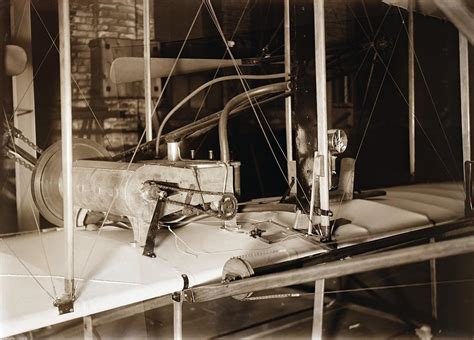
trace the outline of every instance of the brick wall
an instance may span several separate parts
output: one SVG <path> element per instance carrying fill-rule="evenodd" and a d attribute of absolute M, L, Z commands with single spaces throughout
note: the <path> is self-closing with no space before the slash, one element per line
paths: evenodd
<path fill-rule="evenodd" d="M 71 55 L 72 63 L 71 68 L 73 79 L 73 111 L 77 112 L 89 110 L 89 104 L 95 112 L 99 101 L 99 107 L 106 107 L 112 110 L 121 111 L 122 118 L 99 118 L 103 127 L 107 127 L 111 132 L 103 139 L 110 142 L 105 145 L 111 149 L 118 149 L 122 145 L 134 144 L 138 140 L 136 132 L 143 106 L 138 99 L 109 99 L 105 101 L 93 97 L 91 93 L 91 53 L 89 44 L 92 39 L 100 38 L 143 39 L 143 11 L 142 0 L 71 0 L 70 6 L 71 16 Z M 154 40 L 154 22 L 151 14 L 150 23 L 151 21 L 150 37 Z M 129 127 L 124 136 L 120 136 L 119 130 L 125 126 Z M 91 123 L 95 130 L 101 129 L 90 115 Z M 124 124 L 125 122 L 129 123 L 133 116 L 136 120 L 135 124 Z M 76 125 L 80 128 L 83 124 L 79 123 Z M 149 4 L 152 8 L 153 1 Z M 99 136 L 96 140 L 102 140 Z M 79 120 L 83 119 L 84 113 Z"/>
<path fill-rule="evenodd" d="M 90 82 L 91 76 L 90 68 L 91 64 L 89 43 L 92 39 L 109 37 L 114 38 L 139 39 L 143 39 L 143 21 L 141 0 L 71 0 L 71 43 L 72 75 L 76 80 L 84 95 L 88 100 L 90 97 L 90 90 L 91 86 Z M 73 105 L 76 107 L 85 107 L 86 105 L 79 90 L 75 86 L 73 89 Z M 154 39 L 154 32 L 153 21 L 151 18 L 151 39 Z"/>

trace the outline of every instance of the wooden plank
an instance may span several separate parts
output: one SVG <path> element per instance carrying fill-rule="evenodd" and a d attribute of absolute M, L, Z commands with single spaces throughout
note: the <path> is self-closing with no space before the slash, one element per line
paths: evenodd
<path fill-rule="evenodd" d="M 13 106 L 15 110 L 14 117 L 14 126 L 20 129 L 26 137 L 36 143 L 35 108 L 32 57 L 30 0 L 17 0 L 11 2 L 11 21 L 12 43 L 21 47 L 26 51 L 28 61 L 25 69 L 21 74 L 12 77 Z M 22 231 L 35 229 L 39 215 L 33 203 L 30 187 L 31 177 L 31 171 L 24 168 L 17 163 L 15 167 L 17 208 L 18 230 Z M 36 158 L 36 153 L 32 150 L 22 141 L 17 140 L 17 144 L 22 148 L 28 151 L 32 156 Z"/>

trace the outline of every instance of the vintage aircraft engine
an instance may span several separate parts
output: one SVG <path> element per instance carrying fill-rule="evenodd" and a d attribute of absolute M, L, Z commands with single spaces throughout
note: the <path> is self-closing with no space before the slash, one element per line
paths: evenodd
<path fill-rule="evenodd" d="M 221 162 L 202 160 L 154 160 L 135 163 L 107 161 L 108 153 L 102 146 L 88 140 L 75 139 L 73 147 L 73 194 L 75 211 L 78 225 L 82 224 L 81 217 L 85 211 L 106 214 L 111 221 L 127 218 L 133 229 L 134 239 L 139 245 L 144 245 L 151 222 L 159 209 L 159 218 L 178 212 L 184 215 L 193 215 L 206 214 L 224 220 L 233 219 L 237 210 L 237 202 L 234 195 L 234 178 L 238 170 L 238 164 L 226 164 Z M 42 215 L 51 223 L 62 227 L 62 213 L 61 146 L 58 142 L 45 151 L 39 159 L 32 178 L 32 192 L 35 203 Z M 159 202 L 162 206 L 156 209 Z"/>

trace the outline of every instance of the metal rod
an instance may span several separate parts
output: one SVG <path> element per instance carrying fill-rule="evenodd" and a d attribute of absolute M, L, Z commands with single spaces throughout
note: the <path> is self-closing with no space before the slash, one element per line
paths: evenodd
<path fill-rule="evenodd" d="M 436 259 L 431 259 L 430 262 L 430 271 L 431 293 L 431 300 L 432 318 L 435 320 L 439 319 L 438 318 L 438 308 L 437 299 L 438 301 L 437 295 L 438 297 L 437 290 L 437 268 Z M 430 241 L 431 243 L 435 243 L 435 239 L 431 237 Z"/>
<path fill-rule="evenodd" d="M 228 283 L 224 285 L 217 284 L 183 290 L 186 301 L 195 302 L 209 301 L 225 297 L 264 290 L 278 288 L 323 279 L 327 279 L 407 264 L 426 261 L 431 259 L 457 255 L 474 252 L 474 235 L 458 239 L 417 246 L 347 259 L 342 261 L 332 262 L 320 265 L 291 270 L 279 273 L 264 275 Z"/>
<path fill-rule="evenodd" d="M 145 119 L 146 141 L 150 141 L 153 139 L 152 114 L 152 109 L 151 86 L 151 64 L 150 41 L 150 5 L 149 0 L 143 0 L 143 31 L 144 53 L 144 81 L 145 103 Z"/>
<path fill-rule="evenodd" d="M 462 133 L 463 153 L 463 163 L 471 159 L 471 147 L 470 124 L 470 100 L 469 77 L 469 50 L 468 41 L 464 35 L 459 31 L 459 47 L 460 69 L 460 86 L 461 108 Z"/>
<path fill-rule="evenodd" d="M 290 80 L 291 68 L 291 51 L 290 28 L 290 0 L 284 0 L 284 53 L 285 73 L 286 75 L 285 80 L 288 81 Z M 285 99 L 285 117 L 286 139 L 286 146 L 287 162 L 292 161 L 293 159 L 292 127 L 292 100 L 290 96 Z"/>
<path fill-rule="evenodd" d="M 63 215 L 67 252 L 66 258 L 67 264 L 67 270 L 65 278 L 65 292 L 71 299 L 74 294 L 74 226 L 73 205 L 72 172 L 73 151 L 72 146 L 72 107 L 71 84 L 71 65 L 70 42 L 70 23 L 69 0 L 60 0 L 58 4 L 59 8 L 60 57 L 60 83 L 61 105 L 61 129 L 62 151 L 62 181 L 63 203 Z"/>
<path fill-rule="evenodd" d="M 325 279 L 321 280 L 316 280 L 315 283 L 314 306 L 313 312 L 312 339 L 314 340 L 318 340 L 322 339 L 323 320 L 324 304 Z"/>
<path fill-rule="evenodd" d="M 408 107 L 409 113 L 408 117 L 409 139 L 409 163 L 410 175 L 413 180 L 415 177 L 415 149 L 416 145 L 415 138 L 415 99 L 415 71 L 414 48 L 414 21 L 413 6 L 414 0 L 408 0 L 408 46 L 409 44 L 408 53 Z"/>
<path fill-rule="evenodd" d="M 174 335 L 174 339 L 177 340 L 181 340 L 183 339 L 182 332 L 182 299 L 178 299 L 181 301 L 177 301 L 173 300 L 173 319 Z"/>
<path fill-rule="evenodd" d="M 321 167 L 322 167 L 321 176 L 319 176 L 319 190 L 320 208 L 322 212 L 321 217 L 321 230 L 323 238 L 328 238 L 330 231 L 330 220 L 328 214 L 323 213 L 329 211 L 329 197 L 328 156 L 327 116 L 326 81 L 326 67 L 325 44 L 324 0 L 314 0 L 314 20 L 315 42 L 315 60 L 316 82 L 317 125 L 318 153 L 322 158 Z"/>

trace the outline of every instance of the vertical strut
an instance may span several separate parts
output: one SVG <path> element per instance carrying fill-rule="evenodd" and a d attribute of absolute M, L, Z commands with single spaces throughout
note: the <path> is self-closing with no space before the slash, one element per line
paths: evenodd
<path fill-rule="evenodd" d="M 65 293 L 66 297 L 73 301 L 74 291 L 74 229 L 73 206 L 72 175 L 72 163 L 73 159 L 72 140 L 72 108 L 71 85 L 71 65 L 70 42 L 70 25 L 69 0 L 59 0 L 59 22 L 60 44 L 60 72 L 61 114 L 62 162 L 62 181 L 63 203 L 63 215 L 67 252 L 66 258 L 67 264 L 67 270 L 65 278 Z"/>
<path fill-rule="evenodd" d="M 183 317 L 182 310 L 182 296 L 180 291 L 179 293 L 179 297 L 175 299 L 173 299 L 173 319 L 174 339 L 177 340 L 181 340 L 183 339 L 182 330 L 182 315 Z"/>
<path fill-rule="evenodd" d="M 11 8 L 10 22 L 12 37 L 12 43 L 21 46 L 27 54 L 27 63 L 26 68 L 22 73 L 12 77 L 12 87 L 13 107 L 15 107 L 14 118 L 14 126 L 20 129 L 32 142 L 36 142 L 35 107 L 32 55 L 32 42 L 30 0 L 16 0 L 11 2 Z M 39 216 L 36 208 L 31 205 L 32 200 L 30 187 L 31 175 L 31 171 L 22 167 L 17 163 L 15 167 L 17 218 L 18 231 L 32 230 L 36 228 L 36 222 Z M 32 150 L 21 140 L 17 138 L 16 142 L 18 146 L 26 150 L 32 157 L 36 158 L 36 153 Z M 4 116 L 3 111 L 0 115 Z M 2 82 L 6 78 L 2 78 Z"/>
<path fill-rule="evenodd" d="M 312 338 L 314 340 L 318 339 L 318 340 L 322 339 L 323 318 L 324 306 L 324 301 L 325 279 L 320 279 L 315 281 L 314 307 L 313 313 Z"/>
<path fill-rule="evenodd" d="M 414 0 L 408 0 L 408 46 L 409 44 L 408 53 L 408 96 L 409 106 L 408 110 L 409 144 L 409 156 L 410 176 L 412 180 L 415 178 L 415 108 L 415 78 L 414 55 L 414 27 L 413 6 Z"/>
<path fill-rule="evenodd" d="M 288 183 L 291 183 L 292 179 L 296 179 L 296 163 L 293 159 L 292 124 L 292 97 L 285 97 L 285 120 L 286 142 L 286 148 Z M 286 81 L 289 81 L 291 77 L 291 49 L 290 26 L 290 0 L 284 0 L 284 54 Z M 295 185 L 290 188 L 290 193 L 296 194 L 297 186 Z"/>
<path fill-rule="evenodd" d="M 152 123 L 152 109 L 151 86 L 151 69 L 150 36 L 150 0 L 143 0 L 143 31 L 144 53 L 144 82 L 145 104 L 145 121 L 146 141 L 151 141 L 153 138 L 152 130 L 153 132 Z"/>
<path fill-rule="evenodd" d="M 460 84 L 461 106 L 462 135 L 463 151 L 463 164 L 467 161 L 471 160 L 471 147 L 470 124 L 470 100 L 469 77 L 469 46 L 467 38 L 460 32 L 459 35 L 459 47 L 460 69 Z"/>
<path fill-rule="evenodd" d="M 316 82 L 317 125 L 318 154 L 321 158 L 321 176 L 319 176 L 319 196 L 321 213 L 321 230 L 323 238 L 328 238 L 330 231 L 330 220 L 328 212 L 329 210 L 329 203 L 328 144 L 327 121 L 326 77 L 325 33 L 324 10 L 324 0 L 314 0 L 314 19 L 315 41 L 315 60 Z"/>

